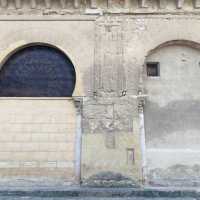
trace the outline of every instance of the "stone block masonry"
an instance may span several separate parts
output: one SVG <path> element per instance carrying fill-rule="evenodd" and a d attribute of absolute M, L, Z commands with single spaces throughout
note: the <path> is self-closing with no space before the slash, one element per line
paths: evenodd
<path fill-rule="evenodd" d="M 22 99 L 14 100 L 10 99 L 8 100 L 0 100 L 1 113 L 0 124 L 0 175 L 3 176 L 4 174 L 22 176 L 29 174 L 29 176 L 41 176 L 42 171 L 46 171 L 44 175 L 48 176 L 54 175 L 68 177 L 66 176 L 75 177 L 74 173 L 75 155 L 75 144 L 76 122 L 74 121 L 76 113 L 72 100 L 47 100 L 45 101 L 37 99 Z M 7 173 L 8 169 L 12 169 L 12 173 Z"/>

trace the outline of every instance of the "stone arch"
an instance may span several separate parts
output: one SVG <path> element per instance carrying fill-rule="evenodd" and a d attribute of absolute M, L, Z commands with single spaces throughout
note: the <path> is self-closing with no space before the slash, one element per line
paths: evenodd
<path fill-rule="evenodd" d="M 44 42 L 29 42 L 31 43 L 26 43 L 20 44 L 22 43 L 16 43 L 16 45 L 14 45 L 3 51 L 0 55 L 0 70 L 8 60 L 13 56 L 19 52 L 30 47 L 35 47 L 39 46 L 48 47 L 53 49 L 59 52 L 64 55 L 72 65 L 74 69 L 75 78 L 75 82 L 73 91 L 72 96 L 81 96 L 83 95 L 82 91 L 82 85 L 81 76 L 78 69 L 77 68 L 72 61 L 66 50 L 61 47 L 50 43 Z"/>
<path fill-rule="evenodd" d="M 22 160 L 15 160 L 23 165 L 29 160 L 38 164 L 32 167 L 32 171 L 18 167 L 10 172 L 14 177 L 18 173 L 23 176 L 28 177 L 31 175 L 36 176 L 48 176 L 53 179 L 54 177 L 72 182 L 80 182 L 80 161 L 81 157 L 80 153 L 81 145 L 81 117 L 80 112 L 81 100 L 73 99 L 74 91 L 73 89 L 73 94 L 66 98 L 59 98 L 64 96 L 39 96 L 17 96 L 18 98 L 13 98 L 13 96 L 5 96 L 5 98 L 0 98 L 0 109 L 3 116 L 0 120 L 0 130 L 1 134 L 10 135 L 13 131 L 16 132 L 16 138 L 22 137 L 25 135 L 31 137 L 25 143 L 21 144 L 22 148 L 17 150 L 18 154 L 27 154 Z M 7 68 L 6 63 L 11 59 L 19 52 L 34 47 L 46 47 L 51 48 L 62 54 L 67 59 L 69 59 L 65 52 L 61 48 L 47 43 L 36 42 L 32 43 L 27 43 L 23 45 L 18 45 L 18 48 L 10 48 L 1 55 L 0 69 Z M 53 162 L 55 166 L 48 165 L 47 159 Z M 43 154 L 45 161 L 41 161 L 39 155 Z M 32 145 L 34 153 L 27 149 Z M 48 150 L 48 144 L 53 146 L 49 147 L 55 149 Z M 41 141 L 39 134 L 45 136 Z M 50 151 L 55 152 L 52 154 L 44 153 Z M 16 122 L 22 125 L 15 127 Z M 6 125 L 8 127 L 6 131 L 3 131 Z M 7 160 L 12 160 L 12 154 Z M 17 142 L 20 144 L 20 139 L 17 139 Z M 8 152 L 12 151 L 8 146 Z M 3 162 L 1 157 L 0 159 L 0 163 Z M 74 83 L 74 87 L 76 87 L 76 83 Z M 8 126 L 5 124 L 13 124 Z M 47 144 L 46 148 L 43 144 Z M 62 149 L 58 148 L 62 145 Z M 12 168 L 12 163 L 9 164 Z M 31 98 L 33 97 L 40 97 L 38 98 Z M 75 66 L 71 63 L 72 67 Z M 32 135 L 37 132 L 38 134 Z M 56 133 L 61 133 L 59 138 L 59 134 Z M 10 175 L 8 171 L 7 175 Z"/>
<path fill-rule="evenodd" d="M 183 39 L 181 40 L 173 40 L 167 41 L 165 42 L 160 44 L 149 51 L 148 50 L 147 56 L 151 55 L 153 53 L 161 48 L 168 46 L 174 45 L 178 45 L 191 47 L 196 49 L 200 49 L 200 43 L 193 41 L 189 40 L 185 40 Z"/>

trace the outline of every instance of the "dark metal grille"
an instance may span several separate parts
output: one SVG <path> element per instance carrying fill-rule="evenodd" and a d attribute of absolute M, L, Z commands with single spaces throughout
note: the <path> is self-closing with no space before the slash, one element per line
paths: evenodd
<path fill-rule="evenodd" d="M 66 55 L 61 51 L 55 48 L 47 46 L 39 45 L 35 45 L 37 46 L 32 46 L 21 49 L 11 56 L 9 58 L 5 63 L 1 69 L 0 74 L 0 97 L 11 97 L 67 97 L 72 96 L 73 91 L 75 86 L 76 77 L 74 67 L 72 63 Z"/>
<path fill-rule="evenodd" d="M 146 62 L 147 72 L 147 76 L 151 76 L 155 77 L 160 75 L 159 67 L 159 63 L 157 62 L 148 62 L 147 64 Z"/>

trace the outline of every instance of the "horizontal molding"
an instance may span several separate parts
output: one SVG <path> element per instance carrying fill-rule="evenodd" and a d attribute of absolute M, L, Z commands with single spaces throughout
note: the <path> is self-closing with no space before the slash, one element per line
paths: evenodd
<path fill-rule="evenodd" d="M 181 10 L 185 11 L 190 11 L 200 10 L 200 0 L 192 0 L 189 2 L 185 0 L 175 0 L 171 1 L 165 0 L 124 0 L 120 1 L 110 0 L 101 0 L 103 1 L 95 0 L 86 0 L 84 4 L 82 0 L 71 0 L 73 1 L 65 0 L 6 0 L 0 0 L 0 15 L 9 14 L 17 14 L 18 10 L 20 14 L 26 14 L 28 13 L 33 14 L 37 14 L 39 13 L 44 15 L 63 14 L 61 15 L 69 14 L 78 13 L 76 12 L 87 14 L 101 14 L 104 12 L 112 12 L 116 13 L 123 12 L 128 13 L 135 12 L 139 13 L 152 12 L 156 13 L 159 12 L 178 12 Z"/>

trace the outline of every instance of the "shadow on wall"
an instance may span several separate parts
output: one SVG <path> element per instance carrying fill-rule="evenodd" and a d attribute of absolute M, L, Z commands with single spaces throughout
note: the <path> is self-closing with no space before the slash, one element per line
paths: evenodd
<path fill-rule="evenodd" d="M 200 130 L 200 101 L 190 100 L 183 100 L 181 101 L 175 101 L 171 102 L 164 107 L 160 107 L 158 104 L 148 101 L 146 102 L 144 111 L 145 117 L 145 126 L 146 140 L 147 142 L 154 139 L 158 139 L 163 137 L 167 134 L 168 135 L 178 131 L 196 130 Z"/>

